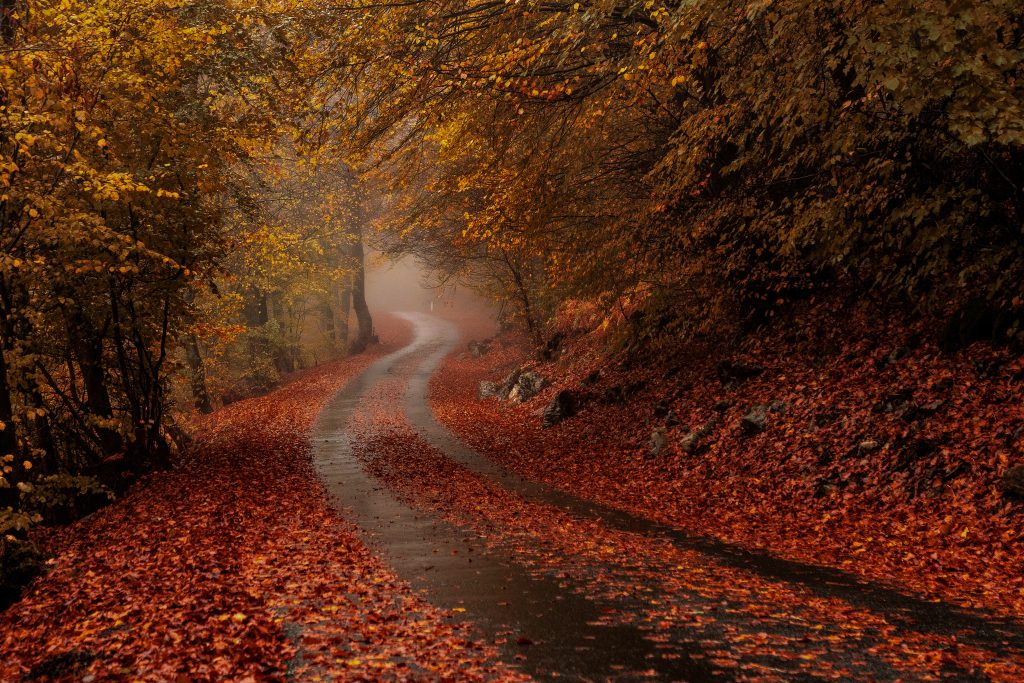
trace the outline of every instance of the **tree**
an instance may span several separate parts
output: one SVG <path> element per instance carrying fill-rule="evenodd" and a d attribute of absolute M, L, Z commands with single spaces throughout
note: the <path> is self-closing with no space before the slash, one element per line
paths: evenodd
<path fill-rule="evenodd" d="M 486 266 L 525 318 L 546 319 L 560 302 L 577 295 L 611 304 L 625 296 L 646 301 L 652 320 L 764 320 L 778 306 L 835 277 L 890 299 L 907 295 L 932 305 L 972 297 L 968 282 L 989 282 L 982 299 L 1020 313 L 1022 164 L 1021 11 L 1014 3 L 822 2 L 788 0 L 781 2 L 624 3 L 408 3 L 314 11 L 318 24 L 346 39 L 334 41 L 311 26 L 309 41 L 331 46 L 334 66 L 324 81 L 335 96 L 328 114 L 350 133 L 365 168 L 388 180 L 402 210 L 389 221 L 393 238 L 449 267 L 460 258 L 466 272 Z M 501 276 L 503 262 L 532 277 Z"/>
<path fill-rule="evenodd" d="M 20 499 L 53 476 L 99 474 L 115 487 L 124 483 L 118 473 L 168 465 L 172 440 L 168 427 L 168 384 L 182 340 L 189 346 L 194 291 L 216 271 L 227 247 L 222 228 L 238 170 L 278 127 L 267 78 L 259 68 L 238 68 L 282 57 L 287 46 L 268 37 L 267 27 L 279 18 L 271 12 L 245 13 L 218 1 L 181 7 L 159 2 L 66 2 L 4 3 L 0 8 L 5 49 L 0 55 L 0 183 L 4 184 L 0 204 L 0 355 L 0 443 L 3 466 L 0 485 L 0 532 L 23 528 L 27 518 Z"/>

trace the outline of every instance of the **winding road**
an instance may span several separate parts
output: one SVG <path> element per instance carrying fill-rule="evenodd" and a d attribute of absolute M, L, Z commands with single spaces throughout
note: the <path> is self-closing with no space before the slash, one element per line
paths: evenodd
<path fill-rule="evenodd" d="M 342 513 L 360 527 L 368 544 L 431 602 L 474 624 L 483 639 L 498 645 L 504 661 L 535 677 L 547 680 L 874 680 L 1019 680 L 1024 670 L 1024 627 L 1020 622 L 915 596 L 835 570 L 779 559 L 639 518 L 524 479 L 473 452 L 435 421 L 427 399 L 427 384 L 439 364 L 461 341 L 455 325 L 426 314 L 403 314 L 415 328 L 414 342 L 374 363 L 341 391 L 322 413 L 312 436 L 318 474 Z"/>

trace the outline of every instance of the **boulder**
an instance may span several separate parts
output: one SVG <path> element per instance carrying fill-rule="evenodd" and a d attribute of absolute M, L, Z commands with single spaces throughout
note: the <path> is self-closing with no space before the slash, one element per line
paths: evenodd
<path fill-rule="evenodd" d="M 481 401 L 489 398 L 503 398 L 501 391 L 501 385 L 495 382 L 485 380 L 480 382 L 479 387 L 479 397 Z"/>
<path fill-rule="evenodd" d="M 680 447 L 685 453 L 690 454 L 696 453 L 701 450 L 705 450 L 703 440 L 707 436 L 712 433 L 719 423 L 720 419 L 716 414 L 710 418 L 705 424 L 698 429 L 684 436 L 680 443 Z"/>
<path fill-rule="evenodd" d="M 716 412 L 723 413 L 727 411 L 732 405 L 732 401 L 725 399 L 721 399 L 714 404 L 713 408 Z"/>
<path fill-rule="evenodd" d="M 531 371 L 524 371 L 519 374 L 514 385 L 508 395 L 508 400 L 514 403 L 520 403 L 527 402 L 539 393 L 544 387 L 548 385 L 548 381 L 543 377 L 536 373 Z"/>
<path fill-rule="evenodd" d="M 944 406 L 945 402 L 941 400 L 937 400 L 921 405 L 911 404 L 905 408 L 902 417 L 906 422 L 911 423 L 920 420 L 929 418 L 937 414 Z"/>
<path fill-rule="evenodd" d="M 669 402 L 664 400 L 656 403 L 653 409 L 653 414 L 655 419 L 663 420 L 666 427 L 670 428 L 680 425 L 681 421 L 672 409 Z"/>
<path fill-rule="evenodd" d="M 910 387 L 906 387 L 886 392 L 878 402 L 872 408 L 873 412 L 878 413 L 893 413 L 898 411 L 905 407 L 913 399 L 914 389 Z"/>
<path fill-rule="evenodd" d="M 764 366 L 756 363 L 747 362 L 739 360 L 727 360 L 720 361 L 717 367 L 717 375 L 722 384 L 726 385 L 755 377 L 763 373 L 765 370 Z"/>
<path fill-rule="evenodd" d="M 886 368 L 896 363 L 910 354 L 910 349 L 905 346 L 897 346 L 892 350 L 888 356 L 876 363 L 876 367 L 881 370 Z"/>
<path fill-rule="evenodd" d="M 549 339 L 539 353 L 539 359 L 543 362 L 549 362 L 558 359 L 562 352 L 563 344 L 565 337 L 564 333 L 559 332 Z"/>
<path fill-rule="evenodd" d="M 630 401 L 646 388 L 646 382 L 634 382 L 627 385 L 614 385 L 606 388 L 600 400 L 607 404 L 624 406 L 628 405 Z"/>
<path fill-rule="evenodd" d="M 740 419 L 740 427 L 744 434 L 749 435 L 753 435 L 761 432 L 765 430 L 767 426 L 767 418 L 768 408 L 764 405 L 756 405 L 745 415 Z"/>
<path fill-rule="evenodd" d="M 523 372 L 521 368 L 517 368 L 510 373 L 502 382 L 499 386 L 499 398 L 504 399 L 508 399 L 511 392 L 518 382 L 520 377 Z"/>
<path fill-rule="evenodd" d="M 501 400 L 506 400 L 510 398 L 510 394 L 517 385 L 524 371 L 518 368 L 513 371 L 504 379 L 500 383 L 486 380 L 480 382 L 478 390 L 478 395 L 480 400 L 491 398 L 495 398 Z"/>
<path fill-rule="evenodd" d="M 1017 499 L 1024 500 L 1024 465 L 1019 465 L 1009 469 L 1002 477 L 1001 488 L 1006 495 Z"/>
<path fill-rule="evenodd" d="M 671 410 L 670 405 L 668 401 L 660 401 L 655 404 L 653 411 L 655 418 L 663 419 L 667 417 Z"/>
<path fill-rule="evenodd" d="M 616 405 L 626 405 L 627 401 L 626 393 L 624 387 L 620 385 L 615 385 L 610 387 L 606 388 L 602 396 L 602 401 L 607 404 Z"/>
<path fill-rule="evenodd" d="M 577 399 L 574 393 L 569 390 L 562 390 L 557 393 L 544 411 L 542 421 L 542 427 L 547 428 L 551 427 L 574 415 L 577 409 Z"/>
<path fill-rule="evenodd" d="M 700 447 L 701 435 L 699 431 L 697 432 L 693 432 L 684 436 L 680 442 L 680 446 L 683 451 L 688 454 L 693 454 Z"/>
<path fill-rule="evenodd" d="M 668 448 L 668 441 L 666 433 L 663 428 L 653 430 L 652 432 L 649 444 L 649 451 L 651 456 L 657 456 L 663 453 Z"/>
<path fill-rule="evenodd" d="M 491 340 L 483 340 L 481 341 L 473 341 L 469 342 L 468 347 L 470 353 L 474 358 L 478 358 L 484 356 L 490 351 L 491 345 Z"/>

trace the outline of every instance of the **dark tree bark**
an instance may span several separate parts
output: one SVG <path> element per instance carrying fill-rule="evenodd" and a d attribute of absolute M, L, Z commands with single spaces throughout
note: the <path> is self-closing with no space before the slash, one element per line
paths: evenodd
<path fill-rule="evenodd" d="M 251 328 L 265 325 L 269 320 L 268 301 L 266 293 L 259 289 L 251 288 L 246 294 L 242 314 L 246 325 Z"/>
<path fill-rule="evenodd" d="M 270 357 L 271 351 L 269 341 L 264 333 L 264 327 L 269 321 L 268 298 L 265 292 L 256 288 L 251 288 L 245 292 L 245 296 L 242 313 L 243 321 L 248 329 L 247 338 L 248 353 L 251 360 Z"/>
<path fill-rule="evenodd" d="M 529 333 L 534 342 L 538 347 L 543 345 L 543 339 L 541 333 L 540 326 L 535 319 L 529 291 L 519 267 L 512 260 L 506 251 L 502 252 L 503 259 L 512 277 Z"/>
<path fill-rule="evenodd" d="M 365 276 L 364 253 L 361 230 L 352 249 L 355 265 L 355 270 L 351 295 L 358 326 L 357 336 L 350 348 L 350 353 L 360 353 L 365 350 L 368 345 L 377 341 L 373 328 L 372 318 L 365 297 Z"/>
<path fill-rule="evenodd" d="M 42 396 L 34 380 L 28 389 L 24 392 L 26 403 L 38 411 L 31 422 L 35 445 L 44 452 L 44 472 L 49 473 L 55 473 L 66 467 L 67 463 L 61 463 L 59 458 L 51 424 L 44 410 L 45 404 Z"/>
<path fill-rule="evenodd" d="M 89 414 L 104 419 L 110 419 L 113 415 L 112 404 L 106 382 L 106 374 L 103 361 L 103 338 L 92 332 L 81 311 L 76 310 L 70 312 L 68 323 L 69 339 L 81 373 L 86 392 L 86 401 Z M 113 455 L 123 451 L 124 443 L 118 431 L 102 426 L 97 431 L 104 455 Z"/>
<path fill-rule="evenodd" d="M 0 429 L 0 458 L 9 454 L 14 455 L 17 451 L 17 430 L 14 425 L 14 412 L 10 397 L 10 379 L 7 375 L 7 361 L 6 354 L 7 346 L 10 342 L 10 290 L 5 278 L 0 293 L 4 297 L 0 304 L 0 322 L 3 326 L 2 333 L 3 337 L 0 341 L 0 420 L 3 424 L 3 429 Z M 14 20 L 13 15 L 17 0 L 0 0 L 0 40 L 7 46 L 14 44 Z M 7 92 L 0 93 L 0 104 L 8 105 Z M 4 139 L 8 133 L 3 131 Z M 5 245 L 5 249 L 9 249 L 10 245 Z"/>
<path fill-rule="evenodd" d="M 186 358 L 190 368 L 191 378 L 191 385 L 195 407 L 203 414 L 207 414 L 213 411 L 212 401 L 207 389 L 205 371 L 198 341 L 192 333 L 185 338 L 185 348 Z"/>
<path fill-rule="evenodd" d="M 16 24 L 13 16 L 17 8 L 18 0 L 0 0 L 0 39 L 4 44 L 9 45 L 13 44 L 15 35 Z"/>
<path fill-rule="evenodd" d="M 331 308 L 333 319 L 333 339 L 334 349 L 341 353 L 347 353 L 349 346 L 349 324 L 351 308 L 352 294 L 351 289 L 347 283 L 336 283 L 332 288 L 332 296 Z"/>
<path fill-rule="evenodd" d="M 284 303 L 280 293 L 276 293 L 267 297 L 268 307 L 268 320 L 276 320 L 279 336 L 278 343 L 272 346 L 273 362 L 278 372 L 282 374 L 294 372 L 299 365 L 289 332 L 289 328 L 285 321 L 286 315 Z"/>
<path fill-rule="evenodd" d="M 9 454 L 15 454 L 17 450 L 17 432 L 13 418 L 13 411 L 4 349 L 0 347 L 0 420 L 3 424 L 3 429 L 0 429 L 0 458 Z"/>

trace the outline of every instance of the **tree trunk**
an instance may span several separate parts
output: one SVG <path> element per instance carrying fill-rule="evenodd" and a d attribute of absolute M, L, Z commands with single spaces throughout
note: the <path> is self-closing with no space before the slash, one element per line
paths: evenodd
<path fill-rule="evenodd" d="M 253 328 L 265 325 L 269 320 L 267 296 L 263 291 L 255 288 L 250 288 L 245 297 L 242 314 L 247 327 Z"/>
<path fill-rule="evenodd" d="M 286 315 L 284 303 L 280 293 L 275 293 L 267 298 L 268 304 L 268 321 L 275 321 L 278 334 L 277 343 L 272 347 L 273 361 L 278 372 L 282 374 L 290 373 L 296 371 L 296 362 L 291 327 L 286 320 Z"/>
<path fill-rule="evenodd" d="M 267 295 L 263 291 L 256 288 L 250 288 L 245 292 L 245 296 L 242 313 L 243 321 L 248 331 L 246 335 L 250 362 L 255 362 L 259 359 L 270 358 L 271 350 L 265 328 L 269 320 Z"/>
<path fill-rule="evenodd" d="M 13 408 L 5 355 L 6 347 L 10 342 L 9 305 L 7 280 L 2 281 L 4 298 L 0 303 L 3 307 L 0 311 L 2 315 L 4 337 L 0 342 L 0 420 L 3 424 L 0 434 L 0 459 L 9 454 L 15 454 L 17 447 L 17 433 L 13 418 Z M 15 29 L 13 14 L 15 10 L 16 0 L 0 0 L 0 39 L 7 47 L 14 43 Z M 0 103 L 6 107 L 9 99 L 5 90 L 0 96 Z M 6 250 L 11 245 L 5 245 Z"/>
<path fill-rule="evenodd" d="M 535 318 L 532 308 L 530 294 L 525 282 L 521 271 L 512 260 L 507 252 L 503 250 L 502 253 L 505 263 L 513 279 L 514 284 L 520 300 L 520 304 L 527 327 L 528 331 L 534 342 L 538 347 L 543 345 L 543 339 L 541 334 L 540 327 Z"/>
<path fill-rule="evenodd" d="M 333 299 L 331 306 L 333 316 L 334 350 L 343 354 L 348 351 L 349 341 L 349 323 L 352 297 L 351 290 L 347 283 L 337 283 L 332 287 Z"/>
<path fill-rule="evenodd" d="M 355 272 L 351 294 L 352 302 L 358 325 L 357 338 L 352 342 L 350 353 L 360 353 L 365 350 L 368 345 L 377 341 L 373 331 L 373 321 L 365 297 L 365 277 L 364 250 L 360 231 L 358 238 L 352 249 L 352 253 L 355 263 Z"/>
<path fill-rule="evenodd" d="M 108 421 L 113 415 L 112 404 L 107 387 L 102 357 L 102 339 L 84 339 L 77 345 L 76 354 L 87 393 L 87 404 L 89 412 L 94 416 Z M 98 431 L 102 447 L 105 455 L 112 455 L 123 451 L 123 440 L 117 431 L 108 427 L 100 427 Z"/>
<path fill-rule="evenodd" d="M 108 391 L 103 360 L 103 338 L 89 334 L 89 328 L 81 313 L 77 311 L 71 313 L 72 317 L 68 324 L 69 338 L 81 372 L 86 391 L 86 403 L 90 414 L 104 420 L 109 420 L 113 415 L 112 403 Z M 123 450 L 124 443 L 120 433 L 108 427 L 99 427 L 97 430 L 104 455 L 115 455 Z"/>
<path fill-rule="evenodd" d="M 13 409 L 8 381 L 5 353 L 4 349 L 0 348 L 0 423 L 3 423 L 3 427 L 0 431 L 0 460 L 6 455 L 17 454 L 17 433 L 13 418 Z"/>
<path fill-rule="evenodd" d="M 206 383 L 205 370 L 197 339 L 192 333 L 185 338 L 185 347 L 186 357 L 191 373 L 191 385 L 195 407 L 203 414 L 207 414 L 213 411 L 212 402 L 208 392 Z"/>
<path fill-rule="evenodd" d="M 40 391 L 34 380 L 32 379 L 29 390 L 24 391 L 25 402 L 37 411 L 31 422 L 35 445 L 43 451 L 44 472 L 51 474 L 56 473 L 62 469 L 62 464 L 59 459 L 52 428 L 48 417 L 44 410 L 45 404 Z"/>

